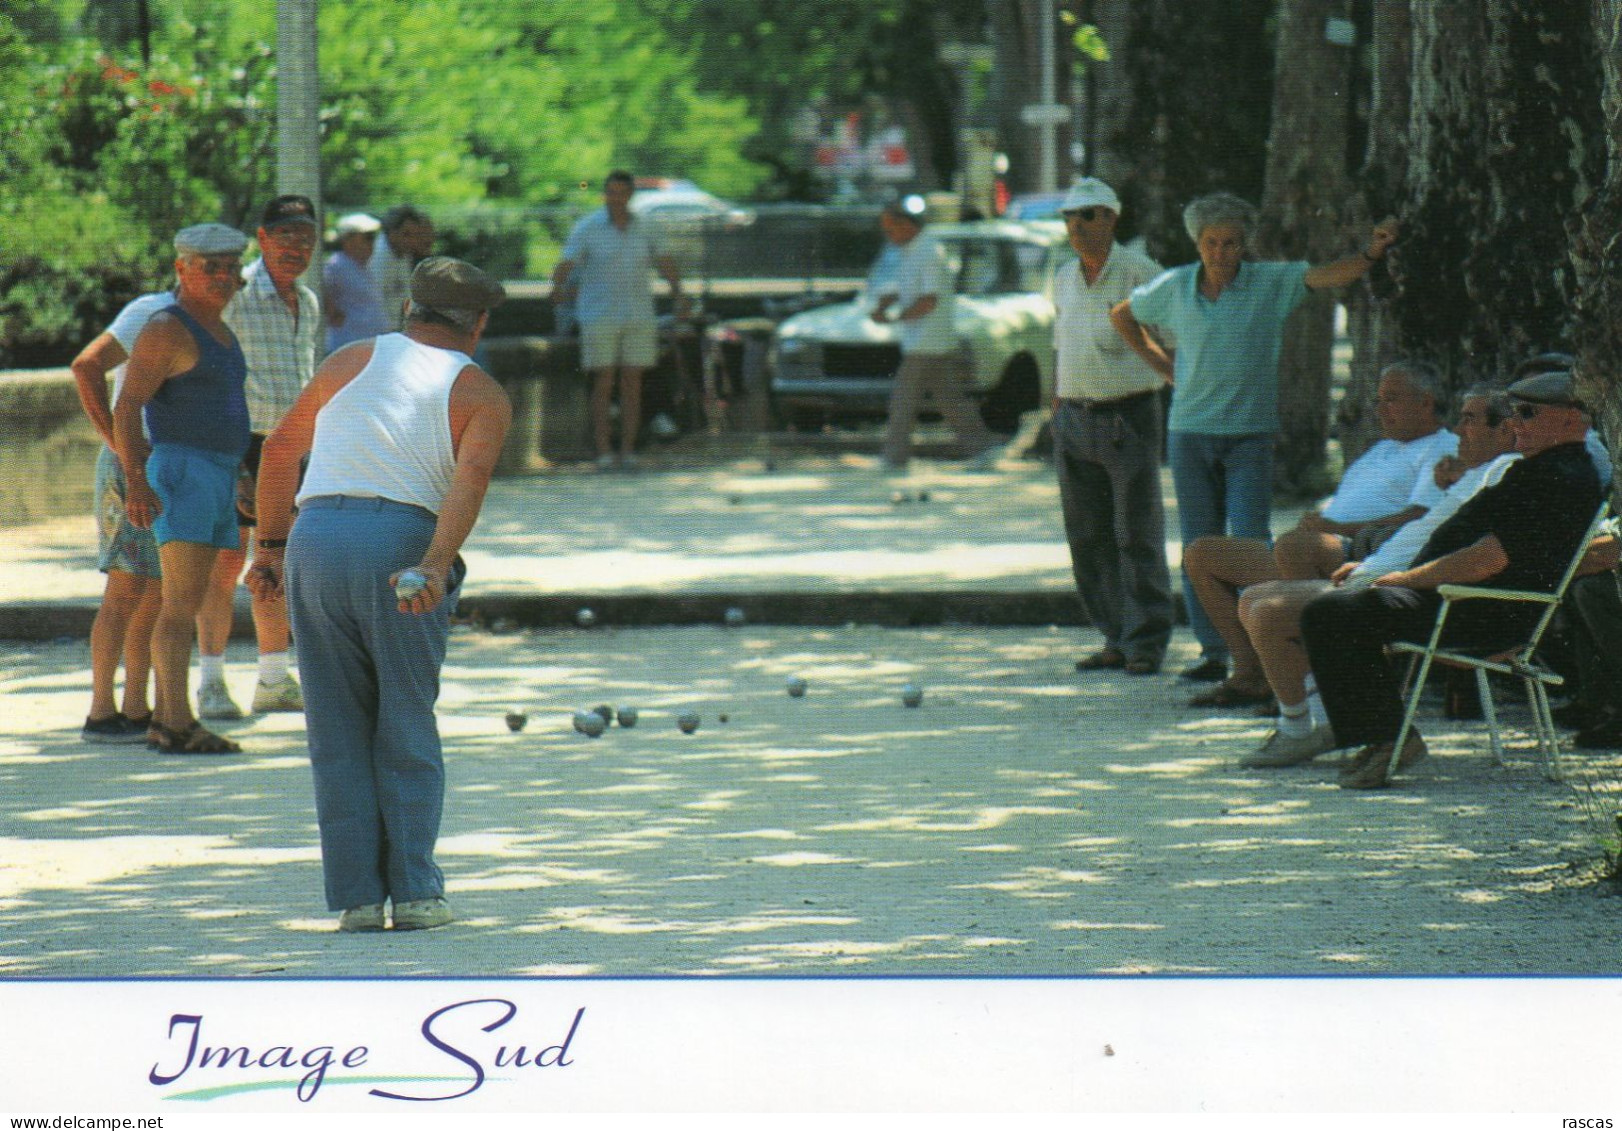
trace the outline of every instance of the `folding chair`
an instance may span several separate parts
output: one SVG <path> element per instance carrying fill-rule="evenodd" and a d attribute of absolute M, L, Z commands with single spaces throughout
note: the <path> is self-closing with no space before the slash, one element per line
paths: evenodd
<path fill-rule="evenodd" d="M 1535 656 L 1541 640 L 1562 600 L 1589 545 L 1609 513 L 1609 500 L 1602 503 L 1554 590 L 1546 592 L 1497 589 L 1466 585 L 1442 585 L 1437 590 L 1442 599 L 1428 643 L 1395 642 L 1388 650 L 1410 655 L 1406 710 L 1388 764 L 1387 776 L 1393 776 L 1418 708 L 1425 681 L 1433 663 L 1474 670 L 1495 763 L 1503 765 L 1503 747 L 1489 681 L 1489 672 L 1514 676 L 1522 680 L 1532 712 L 1534 732 L 1545 775 L 1551 780 L 1560 780 L 1559 741 L 1551 715 L 1547 687 L 1563 685 L 1564 679 Z M 1492 652 L 1440 647 L 1440 640 L 1446 620 L 1454 601 L 1481 600 L 1543 605 L 1543 610 L 1525 642 L 1510 649 Z"/>

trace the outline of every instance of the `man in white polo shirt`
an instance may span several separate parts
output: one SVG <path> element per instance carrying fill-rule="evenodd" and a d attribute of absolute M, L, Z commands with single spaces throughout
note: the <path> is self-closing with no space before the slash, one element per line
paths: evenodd
<path fill-rule="evenodd" d="M 1084 178 L 1072 187 L 1060 208 L 1077 261 L 1063 265 L 1054 279 L 1056 374 L 1052 435 L 1066 532 L 1076 584 L 1090 623 L 1103 634 L 1104 648 L 1076 662 L 1077 670 L 1122 669 L 1141 676 L 1159 671 L 1172 629 L 1172 605 L 1160 481 L 1163 375 L 1129 349 L 1110 321 L 1109 311 L 1163 269 L 1143 252 L 1116 244 L 1114 235 L 1121 205 L 1112 187 L 1095 178 Z"/>
<path fill-rule="evenodd" d="M 642 373 L 655 364 L 657 356 L 657 322 L 651 287 L 654 268 L 666 279 L 679 312 L 685 305 L 677 263 L 663 252 L 649 223 L 637 220 L 628 207 L 636 186 L 631 173 L 617 169 L 604 180 L 604 207 L 582 218 L 572 230 L 552 277 L 554 303 L 576 298 L 583 368 L 592 375 L 591 413 L 597 465 L 605 470 L 614 466 L 610 409 L 617 381 L 620 400 L 619 464 L 632 467 L 641 412 Z"/>

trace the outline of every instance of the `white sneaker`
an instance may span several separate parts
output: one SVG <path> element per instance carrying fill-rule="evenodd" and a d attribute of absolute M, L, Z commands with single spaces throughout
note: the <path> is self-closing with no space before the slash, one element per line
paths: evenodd
<path fill-rule="evenodd" d="M 393 904 L 393 929 L 398 930 L 428 929 L 446 925 L 454 920 L 454 915 L 446 899 L 442 896 Z"/>
<path fill-rule="evenodd" d="M 1258 749 L 1240 760 L 1240 765 L 1249 768 L 1280 768 L 1301 764 L 1336 747 L 1333 733 L 1328 727 L 1314 727 L 1304 736 L 1288 736 L 1275 729 Z"/>
<path fill-rule="evenodd" d="M 227 686 L 222 679 L 201 684 L 198 689 L 198 714 L 200 718 L 212 720 L 236 720 L 244 717 L 244 713 L 233 700 Z"/>
<path fill-rule="evenodd" d="M 261 681 L 257 683 L 252 705 L 253 713 L 288 712 L 301 712 L 304 708 L 300 686 L 290 673 L 275 684 L 267 685 Z"/>
<path fill-rule="evenodd" d="M 385 927 L 384 905 L 380 903 L 347 909 L 341 912 L 338 929 L 342 932 L 363 932 L 382 931 Z"/>
<path fill-rule="evenodd" d="M 666 440 L 674 438 L 680 434 L 680 428 L 674 420 L 666 413 L 660 412 L 653 417 L 649 423 L 649 430 L 655 437 Z"/>

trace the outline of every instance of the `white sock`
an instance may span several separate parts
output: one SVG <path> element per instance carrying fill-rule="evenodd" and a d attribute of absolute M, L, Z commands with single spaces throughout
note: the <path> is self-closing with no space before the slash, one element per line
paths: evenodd
<path fill-rule="evenodd" d="M 224 680 L 224 653 L 214 656 L 199 653 L 199 681 L 201 685 L 206 685 Z"/>
<path fill-rule="evenodd" d="M 1310 690 L 1306 701 L 1314 726 L 1327 727 L 1330 723 L 1321 697 L 1315 688 Z"/>
<path fill-rule="evenodd" d="M 289 654 L 284 651 L 273 653 L 260 653 L 258 657 L 258 679 L 261 685 L 273 686 L 285 680 L 288 674 Z"/>
<path fill-rule="evenodd" d="M 1304 737 L 1311 733 L 1314 724 L 1306 702 L 1289 706 L 1281 702 L 1278 729 L 1281 735 L 1288 737 Z"/>

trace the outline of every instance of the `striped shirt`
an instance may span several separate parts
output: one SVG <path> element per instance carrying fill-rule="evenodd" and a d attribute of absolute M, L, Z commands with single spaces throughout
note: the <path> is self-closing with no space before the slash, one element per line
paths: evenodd
<path fill-rule="evenodd" d="M 246 393 L 252 432 L 263 434 L 271 432 L 290 408 L 313 375 L 318 337 L 322 332 L 317 299 L 313 291 L 301 282 L 296 284 L 299 312 L 296 320 L 259 259 L 244 270 L 244 286 L 224 310 L 224 320 L 237 337 L 247 361 Z"/>

